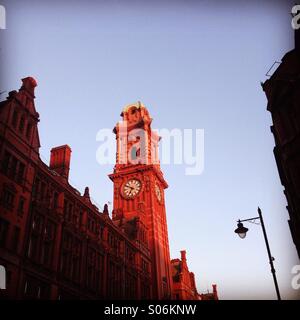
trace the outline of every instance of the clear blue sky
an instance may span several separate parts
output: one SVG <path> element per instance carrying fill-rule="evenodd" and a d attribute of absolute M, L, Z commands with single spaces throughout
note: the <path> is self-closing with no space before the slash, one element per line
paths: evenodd
<path fill-rule="evenodd" d="M 258 204 L 262 207 L 283 298 L 296 298 L 300 293 L 291 288 L 291 267 L 299 264 L 288 227 L 286 205 L 272 151 L 274 143 L 270 130 L 271 118 L 266 109 L 266 99 L 259 82 L 266 80 L 265 74 L 271 65 L 293 47 L 293 32 L 290 25 L 292 1 L 219 1 L 67 1 L 1 0 L 7 11 L 7 30 L 0 30 L 1 49 L 0 54 L 1 81 L 0 89 L 8 91 L 19 88 L 23 77 L 32 76 L 37 79 L 36 106 L 41 118 L 39 129 L 42 147 L 41 155 L 48 162 L 50 148 L 63 144 L 69 144 L 73 150 L 70 179 L 81 192 L 89 185 L 93 199 L 101 204 L 112 200 L 112 184 L 106 175 L 112 172 L 112 166 L 100 166 L 96 161 L 96 151 L 99 145 L 96 140 L 96 134 L 100 128 L 113 128 L 124 105 L 139 100 L 147 106 L 154 120 L 154 128 L 200 128 L 205 130 L 205 169 L 201 176 L 185 176 L 184 166 L 164 165 L 163 170 L 170 187 L 166 193 L 166 201 L 171 253 L 173 258 L 179 257 L 179 250 L 186 249 L 190 269 L 195 272 L 199 291 L 204 292 L 214 283 L 218 284 L 220 298 L 229 299 L 276 298 L 260 226 L 248 225 L 250 232 L 245 240 L 239 240 L 233 232 L 237 218 L 255 217 Z"/>

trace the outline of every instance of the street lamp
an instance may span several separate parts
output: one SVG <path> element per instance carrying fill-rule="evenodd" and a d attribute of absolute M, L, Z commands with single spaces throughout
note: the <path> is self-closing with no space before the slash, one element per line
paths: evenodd
<path fill-rule="evenodd" d="M 241 222 L 242 221 L 238 220 L 238 227 L 235 231 L 235 233 L 237 233 L 241 239 L 244 239 L 246 236 L 246 234 L 248 230 L 248 228 L 245 228 Z"/>
<path fill-rule="evenodd" d="M 264 223 L 261 210 L 258 206 L 258 212 L 259 216 L 258 217 L 250 218 L 251 219 L 238 220 L 237 228 L 234 233 L 237 233 L 241 239 L 244 239 L 246 236 L 248 230 L 249 229 L 244 227 L 242 222 L 253 222 L 257 220 L 259 220 L 262 227 L 262 229 L 264 237 L 268 255 L 269 261 L 271 267 L 271 271 L 273 278 L 276 292 L 278 300 L 281 300 L 280 293 L 277 281 L 276 274 L 276 273 L 273 262 L 275 259 L 272 257 L 268 240 Z"/>

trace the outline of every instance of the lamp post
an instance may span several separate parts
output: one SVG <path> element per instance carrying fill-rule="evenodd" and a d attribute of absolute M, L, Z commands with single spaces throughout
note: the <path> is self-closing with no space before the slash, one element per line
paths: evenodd
<path fill-rule="evenodd" d="M 261 209 L 258 207 L 258 217 L 250 218 L 251 219 L 238 220 L 238 227 L 235 231 L 235 233 L 237 233 L 241 239 L 244 239 L 246 236 L 248 230 L 249 229 L 244 227 L 242 222 L 252 222 L 258 220 L 259 220 L 261 224 L 265 242 L 267 250 L 269 261 L 271 267 L 271 271 L 273 278 L 276 292 L 278 300 L 281 300 L 280 293 L 276 276 L 276 273 L 273 262 L 275 259 L 272 257 L 269 244 L 265 227 L 262 215 Z"/>

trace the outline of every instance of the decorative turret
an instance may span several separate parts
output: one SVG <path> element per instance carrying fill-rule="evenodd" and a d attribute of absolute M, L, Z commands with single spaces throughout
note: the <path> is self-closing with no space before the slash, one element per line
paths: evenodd
<path fill-rule="evenodd" d="M 34 92 L 35 88 L 37 85 L 37 81 L 32 77 L 29 77 L 22 79 L 22 81 L 23 84 L 20 90 L 21 91 L 25 91 L 33 98 L 35 98 Z"/>

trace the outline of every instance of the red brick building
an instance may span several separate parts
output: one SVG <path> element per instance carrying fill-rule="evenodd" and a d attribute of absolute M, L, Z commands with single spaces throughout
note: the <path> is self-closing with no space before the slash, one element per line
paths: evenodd
<path fill-rule="evenodd" d="M 292 237 L 300 258 L 300 30 L 295 31 L 295 49 L 289 52 L 284 56 L 280 65 L 274 73 L 263 85 L 263 90 L 265 91 L 268 101 L 267 110 L 271 113 L 273 124 L 271 128 L 275 142 L 274 153 L 278 169 L 281 182 L 284 188 L 284 193 L 288 203 L 287 208 L 289 215 L 289 225 Z"/>
<path fill-rule="evenodd" d="M 181 259 L 172 259 L 171 262 L 172 273 L 173 283 L 173 288 L 174 298 L 177 300 L 199 300 L 199 295 L 196 286 L 194 273 L 189 271 L 187 263 L 186 255 L 186 251 L 182 250 L 181 253 Z"/>
<path fill-rule="evenodd" d="M 122 112 L 123 121 L 128 124 L 124 137 L 128 138 L 133 129 L 144 129 L 146 145 L 134 145 L 130 139 L 124 139 L 131 152 L 123 153 L 124 142 L 119 123 L 114 130 L 117 136 L 117 161 L 113 173 L 109 176 L 114 185 L 114 208 L 111 219 L 106 204 L 102 213 L 91 201 L 88 186 L 82 194 L 71 185 L 68 180 L 71 156 L 71 149 L 68 145 L 52 148 L 49 166 L 40 159 L 39 152 L 40 144 L 38 130 L 39 115 L 36 111 L 34 101 L 34 90 L 37 84 L 33 78 L 24 78 L 21 90 L 10 92 L 6 100 L 0 103 L 0 265 L 4 266 L 6 271 L 6 290 L 0 290 L 0 298 L 17 299 L 171 299 L 176 297 L 175 289 L 171 268 L 165 207 L 164 202 L 164 189 L 168 186 L 156 160 L 159 138 L 151 130 L 151 119 L 147 109 L 140 104 L 131 105 Z M 199 299 L 194 279 L 190 276 L 190 282 L 184 285 L 196 295 L 181 295 L 181 299 Z M 129 164 L 123 159 L 130 155 L 134 163 Z"/>

